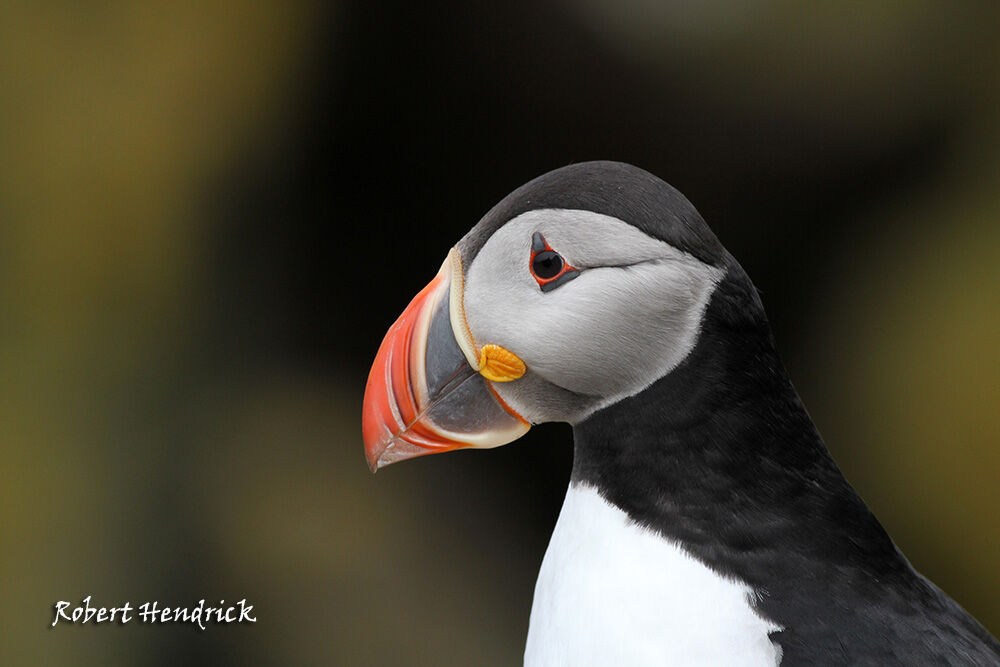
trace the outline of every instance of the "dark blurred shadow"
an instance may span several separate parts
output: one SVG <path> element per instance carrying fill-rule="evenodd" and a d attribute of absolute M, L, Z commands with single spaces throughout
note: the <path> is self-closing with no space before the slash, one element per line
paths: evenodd
<path fill-rule="evenodd" d="M 534 175 L 569 162 L 599 158 L 631 161 L 667 179 L 688 195 L 761 288 L 788 367 L 835 456 L 911 560 L 995 632 L 1000 631 L 998 398 L 1000 157 L 995 2 L 908 6 L 881 1 L 859 8 L 723 1 L 697 4 L 584 0 L 543 3 L 283 3 L 260 7 L 217 0 L 186 6 L 114 2 L 0 7 L 0 418 L 5 469 L 2 516 L 6 664 L 511 664 L 520 661 L 534 579 L 569 477 L 570 430 L 544 426 L 510 447 L 417 460 L 370 477 L 360 449 L 360 404 L 367 367 L 388 324 L 438 268 L 448 249 L 499 198 Z M 152 599 L 188 606 L 203 598 L 254 601 L 259 623 L 197 630 L 184 626 L 49 627 L 53 602 L 91 596 L 105 604 Z"/>

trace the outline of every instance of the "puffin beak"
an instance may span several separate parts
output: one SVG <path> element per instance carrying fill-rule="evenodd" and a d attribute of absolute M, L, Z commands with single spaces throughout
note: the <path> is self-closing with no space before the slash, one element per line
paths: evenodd
<path fill-rule="evenodd" d="M 491 382 L 515 380 L 525 373 L 524 363 L 512 353 L 496 345 L 477 347 L 465 320 L 463 300 L 464 277 L 460 254 L 453 248 L 437 275 L 411 302 L 388 331 L 378 351 L 367 381 L 363 406 L 363 436 L 367 461 L 372 471 L 398 461 L 423 455 L 468 447 L 489 448 L 512 442 L 525 433 L 531 426 L 496 394 Z"/>

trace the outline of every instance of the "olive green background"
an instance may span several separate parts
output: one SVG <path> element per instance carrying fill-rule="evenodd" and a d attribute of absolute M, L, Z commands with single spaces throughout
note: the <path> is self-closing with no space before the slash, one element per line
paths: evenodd
<path fill-rule="evenodd" d="M 581 0 L 463 3 L 134 1 L 0 3 L 0 663 L 8 665 L 338 664 L 367 665 L 515 664 L 520 659 L 534 579 L 569 476 L 570 430 L 547 424 L 502 450 L 423 458 L 369 475 L 360 448 L 360 408 L 367 367 L 394 316 L 437 269 L 449 247 L 499 198 L 529 178 L 569 162 L 600 158 L 628 160 L 661 175 L 688 195 L 759 285 L 788 368 L 836 459 L 911 560 L 994 631 L 1000 632 L 1000 44 L 997 2 L 861 2 Z M 185 625 L 50 626 L 53 602 L 88 596 L 105 605 L 152 600 L 188 607 L 203 599 L 251 600 L 258 623 L 195 629 Z"/>

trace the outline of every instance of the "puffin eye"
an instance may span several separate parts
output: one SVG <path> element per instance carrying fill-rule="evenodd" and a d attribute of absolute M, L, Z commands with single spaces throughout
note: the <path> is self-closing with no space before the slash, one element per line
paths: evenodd
<path fill-rule="evenodd" d="M 545 240 L 541 233 L 535 232 L 532 237 L 531 256 L 529 267 L 532 274 L 542 291 L 547 292 L 571 280 L 579 275 L 579 271 L 567 263 L 560 254 L 551 248 Z"/>
<path fill-rule="evenodd" d="M 544 280 L 553 278 L 559 274 L 563 268 L 564 262 L 561 256 L 553 250 L 546 250 L 534 255 L 532 262 L 532 270 L 536 277 Z"/>

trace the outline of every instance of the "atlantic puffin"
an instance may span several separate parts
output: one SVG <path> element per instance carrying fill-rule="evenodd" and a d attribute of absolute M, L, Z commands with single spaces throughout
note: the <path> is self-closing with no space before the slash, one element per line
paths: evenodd
<path fill-rule="evenodd" d="M 782 366 L 757 289 L 684 195 L 648 171 L 620 162 L 595 161 L 558 168 L 523 185 L 494 206 L 450 251 L 438 274 L 411 302 L 383 339 L 366 384 L 362 421 L 365 452 L 371 471 L 406 458 L 469 447 L 490 448 L 514 441 L 536 423 L 562 421 L 573 427 L 574 457 L 569 487 L 537 579 L 524 656 L 524 665 L 1000 665 L 1000 645 L 973 617 L 912 567 L 838 469 Z"/>

